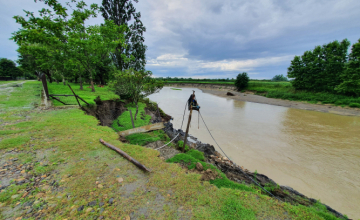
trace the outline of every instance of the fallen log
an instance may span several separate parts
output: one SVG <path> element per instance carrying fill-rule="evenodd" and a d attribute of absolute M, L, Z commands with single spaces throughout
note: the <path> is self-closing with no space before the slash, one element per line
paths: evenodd
<path fill-rule="evenodd" d="M 104 145 L 117 152 L 124 157 L 141 169 L 146 171 L 151 172 L 151 170 L 150 170 L 143 165 L 139 162 L 133 158 L 123 151 L 116 147 L 110 144 L 105 142 L 104 140 L 100 139 L 100 142 Z"/>
<path fill-rule="evenodd" d="M 119 135 L 124 137 L 130 135 L 130 134 L 141 133 L 147 132 L 155 130 L 163 129 L 165 127 L 163 122 L 159 122 L 161 123 L 157 123 L 143 126 L 119 132 L 118 133 Z"/>

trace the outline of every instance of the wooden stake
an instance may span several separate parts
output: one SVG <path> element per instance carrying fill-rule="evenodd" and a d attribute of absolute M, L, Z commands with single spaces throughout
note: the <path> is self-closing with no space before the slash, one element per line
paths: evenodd
<path fill-rule="evenodd" d="M 185 135 L 184 144 L 182 151 L 183 152 L 185 151 L 185 147 L 187 142 L 187 140 L 189 129 L 190 124 L 191 120 L 192 112 L 192 106 L 190 106 L 190 112 L 188 122 L 186 131 Z"/>
<path fill-rule="evenodd" d="M 132 114 L 131 110 L 129 109 L 131 119 L 133 128 L 135 128 L 135 127 Z"/>
<path fill-rule="evenodd" d="M 68 85 L 68 86 L 74 95 L 76 99 L 76 101 L 77 101 L 79 106 L 82 107 L 80 104 L 76 94 L 74 92 L 69 84 Z"/>
<path fill-rule="evenodd" d="M 110 144 L 105 142 L 104 140 L 100 139 L 100 142 L 104 145 L 117 152 L 131 162 L 141 169 L 145 171 L 151 172 L 151 170 L 150 170 L 143 165 L 139 162 L 133 158 L 123 151 L 116 147 Z"/>

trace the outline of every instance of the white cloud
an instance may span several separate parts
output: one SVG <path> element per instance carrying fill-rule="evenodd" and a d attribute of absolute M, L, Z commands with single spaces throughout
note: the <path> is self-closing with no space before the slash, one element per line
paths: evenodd
<path fill-rule="evenodd" d="M 210 62 L 203 60 L 189 59 L 184 56 L 186 55 L 176 54 L 166 54 L 159 56 L 155 59 L 148 60 L 147 66 L 152 67 L 156 67 L 169 68 L 180 67 L 185 68 L 189 71 L 193 73 L 208 71 L 212 72 L 217 71 L 250 71 L 258 67 L 264 66 L 268 66 L 280 64 L 284 62 L 289 62 L 295 56 L 291 55 L 276 57 L 269 57 L 253 59 L 239 60 L 223 60 Z"/>

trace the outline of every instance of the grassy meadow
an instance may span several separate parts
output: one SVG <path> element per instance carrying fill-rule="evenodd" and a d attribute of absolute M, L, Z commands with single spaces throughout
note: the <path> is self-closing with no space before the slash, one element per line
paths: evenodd
<path fill-rule="evenodd" d="M 139 136 L 128 139 L 130 143 L 121 143 L 117 134 L 112 128 L 100 126 L 97 119 L 86 114 L 78 108 L 62 108 L 42 109 L 37 107 L 40 103 L 41 82 L 33 81 L 11 90 L 0 89 L 0 106 L 0 165 L 8 167 L 0 172 L 2 176 L 0 185 L 5 185 L 4 179 L 10 179 L 10 185 L 0 191 L 0 219 L 96 219 L 101 216 L 106 219 L 260 219 L 338 219 L 326 211 L 325 206 L 318 204 L 312 207 L 296 206 L 280 202 L 264 194 L 255 186 L 248 186 L 228 181 L 225 175 L 219 171 L 221 178 L 209 182 L 200 180 L 200 174 L 189 172 L 177 164 L 188 160 L 189 169 L 193 169 L 195 163 L 200 162 L 212 169 L 217 169 L 205 163 L 203 155 L 197 151 L 190 151 L 185 154 L 179 154 L 165 162 L 159 158 L 159 151 L 142 147 L 143 143 L 135 142 L 143 139 Z M 100 138 L 121 149 L 153 171 L 149 173 L 143 172 L 127 160 L 100 143 Z M 89 100 L 99 95 L 104 99 L 117 97 L 105 88 L 98 88 L 95 94 L 84 88 L 84 91 L 79 91 L 79 95 Z M 66 86 L 54 84 L 50 86 L 53 93 L 65 91 Z M 169 140 L 161 130 L 149 136 L 163 140 Z M 126 114 L 118 119 L 128 127 L 129 118 Z M 20 184 L 14 175 L 22 175 L 26 181 Z M 8 172 L 10 166 L 22 173 Z M 147 118 L 143 117 L 142 121 L 147 123 Z M 73 85 L 74 90 L 79 86 Z"/>

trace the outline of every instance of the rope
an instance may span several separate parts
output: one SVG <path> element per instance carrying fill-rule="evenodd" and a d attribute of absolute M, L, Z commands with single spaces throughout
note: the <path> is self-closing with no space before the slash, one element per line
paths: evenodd
<path fill-rule="evenodd" d="M 263 190 L 280 201 L 283 201 L 281 200 L 277 197 L 272 194 L 272 193 L 268 191 L 259 184 L 254 180 L 247 174 L 241 169 L 239 168 L 240 171 L 247 177 L 251 180 Z M 210 135 L 214 141 L 220 149 L 224 154 L 225 156 L 231 160 L 222 149 L 216 141 L 212 135 L 205 122 L 200 112 L 199 113 Z M 238 167 L 238 165 L 232 161 L 234 165 Z"/>
<path fill-rule="evenodd" d="M 183 117 L 182 123 L 181 126 L 182 127 L 180 128 L 181 130 L 183 125 L 184 119 L 186 108 L 188 104 L 187 100 L 185 106 Z"/>
<path fill-rule="evenodd" d="M 158 150 L 166 146 L 176 139 L 179 135 L 181 133 L 178 133 L 171 141 L 159 148 L 158 148 L 154 150 Z"/>

